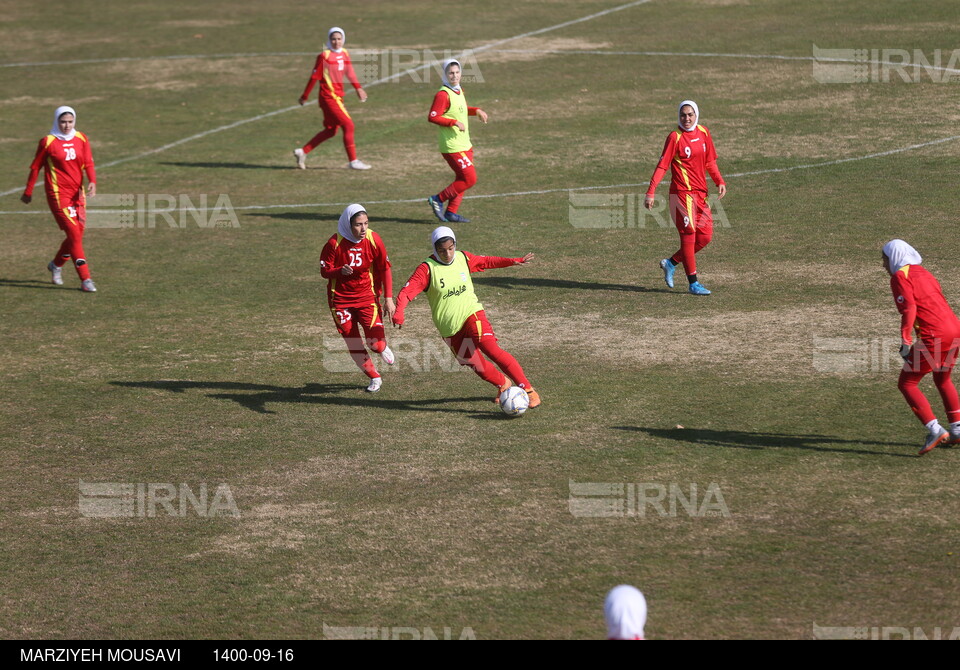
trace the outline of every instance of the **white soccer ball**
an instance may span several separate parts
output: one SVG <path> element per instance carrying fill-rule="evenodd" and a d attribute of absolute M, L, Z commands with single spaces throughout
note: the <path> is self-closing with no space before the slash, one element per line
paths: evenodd
<path fill-rule="evenodd" d="M 520 416 L 529 408 L 529 396 L 524 390 L 517 386 L 512 386 L 500 394 L 499 398 L 501 410 L 509 416 Z"/>

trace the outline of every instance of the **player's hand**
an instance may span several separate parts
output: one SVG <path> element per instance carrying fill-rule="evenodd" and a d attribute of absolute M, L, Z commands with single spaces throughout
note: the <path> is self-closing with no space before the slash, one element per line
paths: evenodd
<path fill-rule="evenodd" d="M 89 183 L 87 187 L 87 196 L 90 197 L 95 197 L 96 195 L 96 184 L 94 183 Z"/>
<path fill-rule="evenodd" d="M 655 196 L 647 195 L 644 200 L 644 207 L 649 210 L 652 210 L 655 200 Z"/>
<path fill-rule="evenodd" d="M 488 123 L 488 115 L 483 110 L 478 108 L 477 113 L 478 118 L 485 124 Z"/>
<path fill-rule="evenodd" d="M 389 297 L 385 299 L 385 306 L 387 314 L 392 321 L 393 317 L 396 312 L 396 306 L 393 298 Z"/>
<path fill-rule="evenodd" d="M 21 201 L 25 204 L 30 204 L 32 201 L 32 197 L 31 195 L 23 194 L 21 197 Z"/>
<path fill-rule="evenodd" d="M 356 90 L 359 98 L 361 102 L 366 102 L 368 95 L 362 87 Z"/>
<path fill-rule="evenodd" d="M 723 198 L 725 196 L 726 192 L 726 186 L 725 184 L 721 184 L 718 188 L 718 192 L 719 198 Z"/>
<path fill-rule="evenodd" d="M 392 325 L 398 329 L 402 329 L 404 321 L 404 314 L 400 311 L 396 311 L 391 317 Z"/>
<path fill-rule="evenodd" d="M 466 131 L 465 130 L 465 126 L 462 122 L 458 120 L 454 124 L 456 128 L 462 132 Z"/>
<path fill-rule="evenodd" d="M 528 253 L 517 261 L 514 261 L 514 264 L 517 265 L 524 264 L 529 262 L 536 256 L 532 253 Z"/>
<path fill-rule="evenodd" d="M 301 106 L 302 106 L 306 103 L 307 99 L 306 97 L 300 97 L 298 101 Z"/>
<path fill-rule="evenodd" d="M 900 347 L 899 353 L 902 358 L 906 361 L 910 358 L 912 351 L 912 345 L 904 343 L 902 343 Z"/>
<path fill-rule="evenodd" d="M 347 276 L 354 274 L 353 268 L 349 266 L 343 266 L 340 271 L 342 275 Z"/>

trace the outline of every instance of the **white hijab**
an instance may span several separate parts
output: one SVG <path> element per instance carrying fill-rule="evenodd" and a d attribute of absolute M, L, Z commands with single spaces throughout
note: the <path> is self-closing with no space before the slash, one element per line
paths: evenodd
<path fill-rule="evenodd" d="M 922 258 L 916 250 L 911 245 L 900 239 L 894 239 L 885 244 L 882 250 L 889 260 L 889 269 L 891 273 L 896 273 L 902 267 L 906 265 L 918 265 L 922 264 Z"/>
<path fill-rule="evenodd" d="M 61 106 L 57 108 L 55 112 L 51 134 L 61 140 L 68 141 L 72 140 L 75 137 L 76 131 L 76 122 L 73 129 L 67 134 L 61 133 L 58 122 L 61 116 L 66 113 L 74 114 L 75 123 L 76 119 L 76 113 L 72 107 L 68 106 Z"/>
<path fill-rule="evenodd" d="M 619 585 L 611 590 L 607 595 L 604 606 L 604 613 L 608 629 L 608 639 L 620 640 L 643 639 L 648 606 L 642 593 L 634 587 L 629 585 Z"/>
<path fill-rule="evenodd" d="M 459 61 L 451 58 L 444 61 L 443 60 L 441 76 L 443 85 L 444 85 L 459 93 L 461 91 L 461 87 L 459 84 L 455 87 L 451 86 L 447 74 L 447 68 L 452 64 L 457 64 L 461 69 L 461 75 L 462 73 L 462 67 Z"/>
<path fill-rule="evenodd" d="M 355 203 L 347 206 L 340 216 L 338 223 L 338 233 L 344 238 L 354 243 L 359 243 L 361 239 L 354 236 L 351 225 L 351 220 L 358 212 L 366 212 L 365 208 L 359 204 Z"/>
<path fill-rule="evenodd" d="M 328 49 L 336 53 L 341 53 L 343 45 L 345 45 L 345 33 L 342 28 L 334 26 L 328 32 L 328 36 L 326 45 Z M 340 32 L 343 38 L 343 41 L 340 49 L 333 49 L 330 40 L 330 38 L 334 32 Z"/>
<path fill-rule="evenodd" d="M 450 228 L 446 226 L 439 226 L 432 231 L 431 236 L 431 245 L 435 254 L 436 252 L 436 243 L 440 240 L 447 237 L 451 237 L 456 245 L 456 237 L 454 231 Z"/>
<path fill-rule="evenodd" d="M 697 126 L 699 122 L 699 109 L 697 103 L 691 100 L 685 100 L 678 106 L 678 127 L 685 132 L 692 132 L 697 129 Z M 690 130 L 685 129 L 680 123 L 679 118 L 680 113 L 683 107 L 688 105 L 693 108 L 695 115 L 694 123 Z"/>

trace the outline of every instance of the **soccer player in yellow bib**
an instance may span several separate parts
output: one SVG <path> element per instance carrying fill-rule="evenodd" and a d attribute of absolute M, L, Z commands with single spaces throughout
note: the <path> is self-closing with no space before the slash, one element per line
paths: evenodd
<path fill-rule="evenodd" d="M 461 67 L 457 59 L 444 60 L 442 74 L 443 84 L 435 96 L 428 117 L 429 121 L 439 126 L 439 147 L 442 155 L 455 173 L 455 180 L 440 193 L 429 197 L 428 201 L 435 216 L 442 222 L 466 223 L 470 221 L 457 213 L 465 191 L 475 185 L 477 178 L 473 157 L 473 147 L 469 132 L 468 116 L 478 116 L 483 123 L 487 123 L 488 115 L 480 108 L 467 106 L 464 93 L 460 85 Z M 445 213 L 443 209 L 444 202 L 449 202 Z"/>
<path fill-rule="evenodd" d="M 511 386 L 510 379 L 528 394 L 530 401 L 529 408 L 535 408 L 541 404 L 540 396 L 533 388 L 516 359 L 498 345 L 496 336 L 475 293 L 470 274 L 490 269 L 526 264 L 534 258 L 534 253 L 529 253 L 519 258 L 480 256 L 457 250 L 455 233 L 448 227 L 442 226 L 435 229 L 430 237 L 435 253 L 419 265 L 399 294 L 392 321 L 396 327 L 403 328 L 405 306 L 426 289 L 435 325 L 461 365 L 469 366 L 481 378 L 498 388 L 495 402 L 499 402 L 499 394 Z M 490 358 L 497 367 L 489 364 L 484 355 Z"/>

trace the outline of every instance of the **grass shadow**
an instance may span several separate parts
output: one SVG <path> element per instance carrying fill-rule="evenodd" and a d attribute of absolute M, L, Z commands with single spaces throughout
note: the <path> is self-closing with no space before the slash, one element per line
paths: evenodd
<path fill-rule="evenodd" d="M 643 432 L 654 437 L 679 441 L 702 446 L 710 446 L 756 450 L 771 448 L 801 449 L 822 452 L 850 454 L 877 455 L 910 458 L 915 458 L 915 454 L 897 453 L 858 448 L 844 448 L 838 445 L 869 445 L 893 447 L 916 447 L 920 445 L 863 440 L 852 440 L 816 434 L 791 434 L 686 428 L 664 429 L 627 426 L 613 426 L 617 430 Z M 838 447 L 821 446 L 834 444 Z"/>
<path fill-rule="evenodd" d="M 209 161 L 193 162 L 171 162 L 160 162 L 161 165 L 180 167 L 220 169 L 250 169 L 273 170 L 284 170 L 293 171 L 297 169 L 295 165 L 275 165 L 235 162 L 213 162 Z"/>
<path fill-rule="evenodd" d="M 473 277 L 474 283 L 504 289 L 519 289 L 532 290 L 538 288 L 548 288 L 574 290 L 593 290 L 631 292 L 678 293 L 678 291 L 665 288 L 653 288 L 637 285 L 618 284 L 597 282 L 585 282 L 569 280 L 529 277 Z"/>
<path fill-rule="evenodd" d="M 54 285 L 50 281 L 34 280 L 24 280 L 0 278 L 0 286 L 7 286 L 19 288 L 52 289 L 71 290 L 71 287 L 66 287 Z M 79 285 L 74 289 L 79 290 Z"/>

